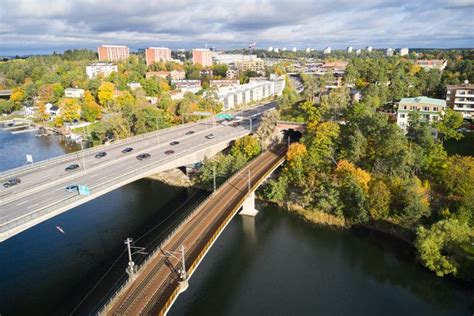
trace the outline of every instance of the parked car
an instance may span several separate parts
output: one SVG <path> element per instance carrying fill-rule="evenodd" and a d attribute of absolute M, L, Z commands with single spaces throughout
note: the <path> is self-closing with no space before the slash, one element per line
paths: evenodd
<path fill-rule="evenodd" d="M 231 124 L 233 125 L 231 126 L 236 127 L 240 125 L 240 122 L 236 121 Z"/>
<path fill-rule="evenodd" d="M 76 192 L 80 191 L 79 190 L 79 189 L 78 185 L 71 185 L 66 187 L 66 191 L 71 193 Z"/>
<path fill-rule="evenodd" d="M 190 135 L 196 133 L 193 131 L 189 131 L 184 134 L 186 135 Z"/>
<path fill-rule="evenodd" d="M 173 141 L 169 144 L 172 146 L 178 145 L 180 142 L 178 141 Z"/>
<path fill-rule="evenodd" d="M 207 139 L 211 139 L 215 137 L 215 135 L 211 133 L 212 134 L 209 134 L 205 136 Z"/>
<path fill-rule="evenodd" d="M 8 181 L 3 184 L 3 185 L 5 188 L 9 188 L 10 187 L 21 183 L 21 180 L 17 178 L 16 178 L 14 179 L 6 180 Z"/>
<path fill-rule="evenodd" d="M 121 151 L 121 152 L 125 154 L 125 153 L 129 153 L 129 152 L 133 151 L 133 148 L 129 147 L 126 148 Z"/>
<path fill-rule="evenodd" d="M 95 158 L 102 158 L 108 155 L 107 154 L 107 153 L 102 151 L 102 152 L 97 153 L 95 156 Z"/>
<path fill-rule="evenodd" d="M 139 160 L 143 160 L 149 158 L 151 155 L 148 153 L 144 153 L 137 156 L 138 161 Z"/>
<path fill-rule="evenodd" d="M 166 151 L 165 152 L 166 155 L 170 155 L 176 152 L 173 150 L 168 150 Z"/>
<path fill-rule="evenodd" d="M 69 166 L 65 168 L 65 171 L 71 171 L 79 168 L 80 167 L 79 164 L 73 164 L 69 165 Z"/>

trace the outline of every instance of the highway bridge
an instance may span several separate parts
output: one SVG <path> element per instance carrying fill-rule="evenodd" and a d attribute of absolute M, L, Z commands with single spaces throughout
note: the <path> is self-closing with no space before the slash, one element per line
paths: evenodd
<path fill-rule="evenodd" d="M 109 145 L 104 145 L 65 155 L 0 173 L 0 185 L 13 178 L 19 178 L 21 183 L 7 188 L 0 186 L 0 242 L 5 240 L 35 225 L 124 185 L 152 174 L 198 162 L 217 153 L 227 147 L 232 141 L 248 134 L 257 127 L 260 121 L 259 116 L 264 112 L 275 108 L 275 102 L 241 112 L 244 118 L 241 125 L 235 127 L 222 125 L 210 119 L 178 126 L 118 141 Z M 66 186 L 79 185 L 89 187 L 90 195 L 80 195 L 77 189 L 67 193 Z M 137 160 L 137 154 L 150 153 L 149 159 Z M 80 168 L 70 171 L 64 170 L 72 164 L 78 164 Z M 107 153 L 106 157 L 96 158 L 95 154 L 102 151 Z M 130 152 L 123 154 L 122 150 L 129 147 L 134 149 Z"/>
<path fill-rule="evenodd" d="M 242 206 L 241 214 L 255 216 L 257 212 L 254 203 L 254 191 L 285 159 L 286 145 L 279 145 L 263 153 L 249 163 L 245 167 L 230 178 L 206 199 L 203 203 L 190 213 L 178 227 L 161 243 L 136 272 L 131 274 L 129 279 L 100 311 L 98 315 L 165 315 L 179 294 L 187 288 L 189 279 L 207 252 L 232 218 Z"/>

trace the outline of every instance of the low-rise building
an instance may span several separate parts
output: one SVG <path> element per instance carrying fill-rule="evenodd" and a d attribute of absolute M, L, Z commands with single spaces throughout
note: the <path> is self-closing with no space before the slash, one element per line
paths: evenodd
<path fill-rule="evenodd" d="M 171 71 L 162 71 L 150 72 L 146 72 L 145 76 L 146 76 L 147 79 L 153 77 L 158 77 L 167 79 L 169 78 L 172 80 L 181 80 L 185 79 L 185 72 L 183 71 L 177 70 L 173 70 Z"/>
<path fill-rule="evenodd" d="M 420 120 L 428 122 L 435 122 L 440 120 L 444 113 L 446 106 L 446 102 L 445 100 L 429 98 L 428 97 L 420 96 L 421 97 L 409 98 L 402 98 L 399 103 L 398 107 L 397 116 L 397 123 L 405 132 L 409 125 L 409 113 L 416 111 L 420 114 Z"/>
<path fill-rule="evenodd" d="M 115 72 L 118 72 L 118 66 L 112 63 L 97 62 L 99 63 L 93 63 L 86 67 L 86 73 L 89 79 L 92 79 L 100 75 L 104 76 L 105 77 Z"/>
<path fill-rule="evenodd" d="M 456 85 L 448 85 L 446 90 L 446 99 L 447 105 L 456 111 L 462 114 L 465 119 L 474 120 L 474 84 L 467 83 Z"/>
<path fill-rule="evenodd" d="M 225 80 L 210 80 L 209 82 L 211 87 L 221 87 L 228 86 L 239 85 L 240 83 L 241 82 L 237 79 L 229 79 Z"/>
<path fill-rule="evenodd" d="M 248 60 L 238 61 L 235 63 L 235 67 L 240 71 L 246 71 L 248 70 L 257 72 L 264 71 L 265 69 L 265 63 L 262 59 L 258 59 L 256 60 Z"/>
<path fill-rule="evenodd" d="M 67 98 L 79 98 L 83 97 L 85 91 L 84 89 L 72 88 L 66 88 L 64 91 L 66 99 Z"/>
<path fill-rule="evenodd" d="M 219 101 L 223 103 L 223 109 L 226 110 L 234 108 L 239 106 L 248 104 L 252 102 L 257 102 L 274 95 L 274 83 L 270 81 L 266 81 L 264 82 L 249 83 L 243 85 L 222 87 L 218 89 L 217 93 L 217 97 Z"/>
<path fill-rule="evenodd" d="M 423 68 L 427 70 L 433 69 L 437 69 L 441 71 L 445 69 L 447 65 L 447 60 L 440 60 L 433 59 L 429 60 L 416 60 L 415 63 Z"/>
<path fill-rule="evenodd" d="M 172 79 L 171 84 L 175 86 L 177 90 L 179 90 L 182 92 L 188 92 L 197 93 L 200 89 L 201 91 L 201 80 L 173 80 Z"/>

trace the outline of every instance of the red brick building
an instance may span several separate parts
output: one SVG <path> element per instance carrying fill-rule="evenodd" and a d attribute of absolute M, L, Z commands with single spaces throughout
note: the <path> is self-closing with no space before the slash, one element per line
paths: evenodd
<path fill-rule="evenodd" d="M 204 67 L 209 67 L 213 65 L 212 58 L 212 52 L 208 49 L 195 49 L 192 51 L 193 55 L 193 64 L 199 64 L 203 66 Z"/>
<path fill-rule="evenodd" d="M 117 45 L 103 45 L 97 48 L 99 61 L 115 61 L 127 59 L 129 56 L 129 48 L 125 46 Z"/>

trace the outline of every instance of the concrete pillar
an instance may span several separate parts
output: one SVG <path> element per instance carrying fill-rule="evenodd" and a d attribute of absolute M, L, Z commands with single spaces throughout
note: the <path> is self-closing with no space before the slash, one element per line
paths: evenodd
<path fill-rule="evenodd" d="M 253 192 L 244 200 L 241 212 L 238 214 L 246 216 L 251 216 L 255 217 L 258 213 L 258 210 L 255 209 L 255 193 Z"/>

